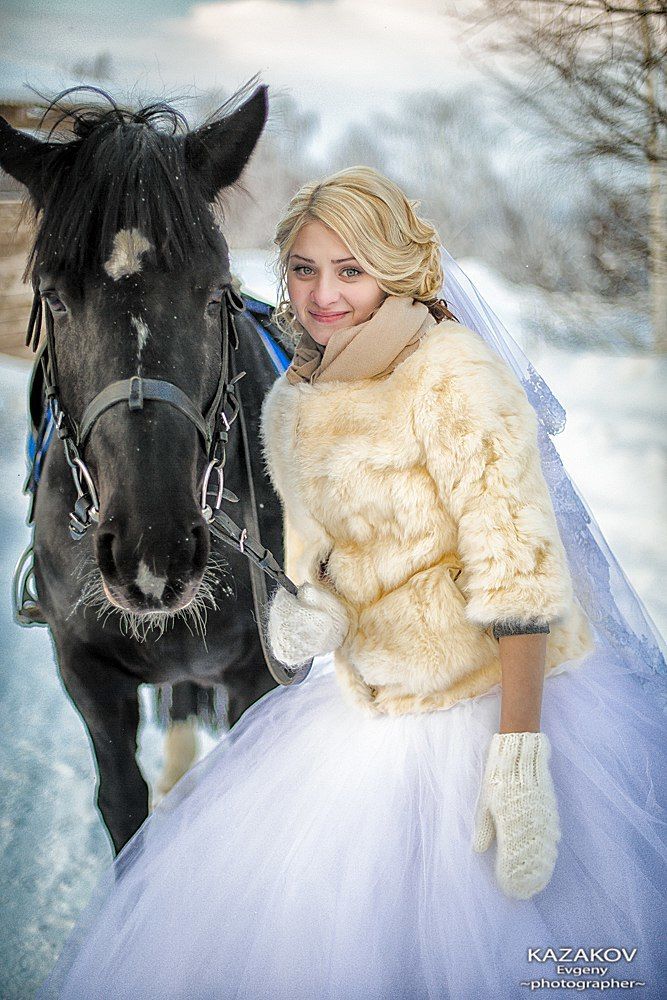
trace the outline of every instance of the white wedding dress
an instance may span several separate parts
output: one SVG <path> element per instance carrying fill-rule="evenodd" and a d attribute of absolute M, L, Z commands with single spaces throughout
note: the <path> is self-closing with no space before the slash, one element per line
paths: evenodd
<path fill-rule="evenodd" d="M 545 889 L 526 902 L 504 897 L 494 878 L 495 845 L 484 855 L 471 850 L 474 812 L 491 735 L 498 729 L 500 689 L 427 715 L 368 718 L 343 700 L 329 656 L 317 658 L 310 677 L 298 687 L 276 689 L 261 699 L 156 809 L 106 874 L 39 996 L 99 1000 L 453 1000 L 524 997 L 543 979 L 598 989 L 612 995 L 634 989 L 642 1000 L 664 998 L 665 862 L 667 855 L 665 721 L 665 678 L 658 674 L 632 674 L 610 649 L 598 649 L 583 661 L 545 679 L 541 727 L 552 743 L 551 767 L 563 832 L 553 878 Z M 614 980 L 646 984 L 616 988 Z M 581 967 L 603 970 L 580 975 Z"/>

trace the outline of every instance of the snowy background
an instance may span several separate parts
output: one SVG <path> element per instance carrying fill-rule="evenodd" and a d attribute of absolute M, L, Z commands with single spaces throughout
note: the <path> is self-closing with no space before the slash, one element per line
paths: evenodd
<path fill-rule="evenodd" d="M 50 95 L 75 83 L 92 82 L 130 100 L 183 97 L 179 105 L 195 122 L 256 73 L 270 85 L 271 120 L 247 174 L 248 192 L 229 199 L 227 228 L 237 271 L 249 288 L 272 300 L 275 292 L 268 257 L 272 227 L 286 202 L 302 181 L 357 162 L 378 167 L 401 183 L 438 227 L 444 241 L 525 351 L 568 412 L 567 426 L 555 443 L 625 572 L 663 634 L 667 631 L 666 553 L 665 357 L 652 353 L 646 293 L 645 179 L 639 168 L 614 169 L 570 159 L 556 132 L 546 137 L 522 103 L 510 102 L 492 79 L 480 32 L 446 14 L 472 10 L 476 0 L 132 0 L 4 0 L 1 11 L 0 103 L 31 100 L 25 82 Z M 84 727 L 58 681 L 47 630 L 19 628 L 12 622 L 9 585 L 16 560 L 29 539 L 23 495 L 28 366 L 8 359 L 0 364 L 0 569 L 5 585 L 0 607 L 0 797 L 0 879 L 3 886 L 0 985 L 1 1000 L 32 997 L 112 853 L 93 804 L 95 773 Z M 155 726 L 143 724 L 139 759 L 149 780 L 159 773 L 161 742 Z M 505 60 L 518 72 L 519 62 L 509 54 Z"/>

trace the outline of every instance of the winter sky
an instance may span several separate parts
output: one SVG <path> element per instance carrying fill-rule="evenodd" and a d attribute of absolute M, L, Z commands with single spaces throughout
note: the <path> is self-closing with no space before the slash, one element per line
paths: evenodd
<path fill-rule="evenodd" d="M 0 93 L 20 90 L 24 81 L 50 89 L 70 84 L 72 67 L 105 51 L 112 57 L 115 90 L 153 95 L 191 88 L 233 90 L 256 73 L 272 87 L 291 94 L 300 104 L 319 111 L 326 131 L 339 131 L 347 122 L 364 117 L 369 111 L 392 104 L 397 95 L 412 91 L 452 89 L 472 77 L 471 54 L 480 57 L 481 51 L 470 31 L 450 15 L 453 10 L 467 8 L 472 0 L 222 0 L 198 3 L 185 0 L 33 0 L 3 0 L 0 27 L 4 42 L 0 73 Z"/>

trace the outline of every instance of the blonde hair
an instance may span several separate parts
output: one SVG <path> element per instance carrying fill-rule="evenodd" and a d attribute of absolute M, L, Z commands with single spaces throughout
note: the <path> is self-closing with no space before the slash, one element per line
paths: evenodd
<path fill-rule="evenodd" d="M 441 290 L 444 278 L 440 256 L 440 239 L 434 227 L 416 214 L 419 202 L 410 200 L 395 183 L 370 167 L 354 166 L 337 172 L 318 182 L 310 182 L 299 189 L 276 228 L 274 241 L 278 248 L 276 267 L 278 283 L 278 302 L 273 315 L 278 327 L 292 337 L 298 336 L 295 318 L 287 292 L 287 277 L 289 254 L 300 230 L 307 222 L 320 221 L 339 237 L 366 271 L 376 279 L 380 288 L 389 295 L 408 296 L 426 303 L 434 301 Z"/>

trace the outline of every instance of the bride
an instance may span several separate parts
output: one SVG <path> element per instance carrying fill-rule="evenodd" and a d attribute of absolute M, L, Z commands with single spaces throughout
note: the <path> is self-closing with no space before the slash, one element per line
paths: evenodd
<path fill-rule="evenodd" d="M 548 436 L 558 418 L 558 405 L 442 248 L 437 234 L 395 184 L 370 168 L 354 167 L 300 189 L 276 229 L 282 292 L 275 319 L 296 341 L 294 359 L 264 400 L 262 427 L 267 468 L 284 506 L 288 574 L 300 584 L 296 597 L 280 589 L 264 622 L 274 653 L 289 667 L 316 657 L 305 683 L 272 691 L 261 699 L 155 810 L 104 877 L 39 996 L 120 1000 L 176 997 L 257 1000 L 407 1000 L 522 997 L 536 989 L 639 989 L 644 1000 L 661 996 L 659 932 L 664 923 L 665 812 L 664 693 L 660 643 L 566 475 Z"/>

